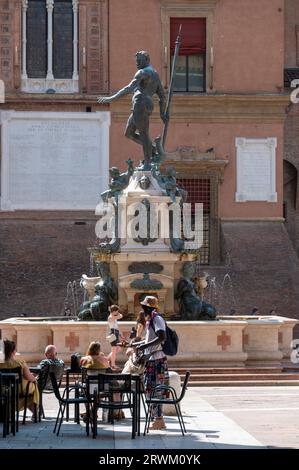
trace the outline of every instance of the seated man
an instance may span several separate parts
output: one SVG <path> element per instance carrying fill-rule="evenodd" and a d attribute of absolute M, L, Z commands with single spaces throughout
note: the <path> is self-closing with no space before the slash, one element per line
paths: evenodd
<path fill-rule="evenodd" d="M 56 366 L 52 368 L 58 382 L 60 382 L 64 372 L 64 362 L 60 359 L 57 358 L 57 348 L 53 345 L 48 345 L 45 349 L 45 358 L 40 362 L 39 366 L 41 370 L 38 376 L 38 382 L 42 389 L 52 390 L 52 386 L 50 378 L 48 374 L 49 366 Z"/>

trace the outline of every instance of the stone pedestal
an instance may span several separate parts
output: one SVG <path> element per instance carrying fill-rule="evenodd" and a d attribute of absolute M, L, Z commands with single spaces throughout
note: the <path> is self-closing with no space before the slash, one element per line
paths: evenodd
<path fill-rule="evenodd" d="M 167 252 L 159 253 L 154 252 L 149 256 L 146 250 L 141 249 L 137 252 L 133 253 L 120 253 L 112 256 L 112 260 L 116 263 L 118 276 L 118 283 L 119 305 L 127 305 L 128 313 L 133 314 L 135 318 L 140 308 L 139 301 L 139 296 L 143 294 L 150 295 L 156 295 L 159 300 L 159 308 L 161 312 L 167 316 L 174 311 L 174 288 L 177 280 L 175 274 L 176 263 L 180 263 L 180 256 L 176 254 Z M 136 273 L 130 273 L 130 268 L 133 263 L 140 265 L 140 272 L 146 260 L 156 264 L 161 267 L 161 273 L 150 273 L 149 276 L 153 283 L 153 288 L 149 284 L 147 288 L 139 289 L 132 287 L 132 282 L 138 280 L 142 280 L 143 276 L 142 272 Z M 155 281 L 161 282 L 161 286 L 159 289 L 155 288 Z"/>
<path fill-rule="evenodd" d="M 262 365 L 281 365 L 283 360 L 288 359 L 290 351 L 288 343 L 291 337 L 292 328 L 297 324 L 298 320 L 279 317 L 258 317 L 254 319 L 246 317 L 239 317 L 233 320 L 228 317 L 220 317 L 219 321 L 168 322 L 169 326 L 175 329 L 179 337 L 179 350 L 177 355 L 168 359 L 170 370 L 172 366 L 189 367 L 206 366 L 210 367 L 225 366 L 229 367 L 242 366 L 250 364 Z M 55 344 L 59 355 L 64 361 L 69 362 L 71 354 L 75 352 L 86 353 L 90 341 L 100 340 L 103 352 L 108 354 L 111 348 L 106 339 L 107 327 L 106 322 L 97 322 L 57 321 L 45 318 L 36 319 L 12 318 L 0 322 L 0 327 L 3 339 L 10 339 L 17 342 L 17 349 L 24 359 L 31 363 L 38 363 L 43 357 L 46 344 Z M 134 322 L 120 321 L 120 330 L 128 338 Z M 117 362 L 121 363 L 126 361 L 125 351 L 118 356 Z"/>

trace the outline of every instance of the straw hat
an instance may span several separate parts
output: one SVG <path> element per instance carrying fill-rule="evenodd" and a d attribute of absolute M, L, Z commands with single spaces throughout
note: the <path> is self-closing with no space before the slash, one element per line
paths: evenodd
<path fill-rule="evenodd" d="M 152 296 L 146 296 L 143 301 L 140 302 L 141 305 L 147 306 L 153 308 L 158 308 L 158 299 L 156 297 Z"/>

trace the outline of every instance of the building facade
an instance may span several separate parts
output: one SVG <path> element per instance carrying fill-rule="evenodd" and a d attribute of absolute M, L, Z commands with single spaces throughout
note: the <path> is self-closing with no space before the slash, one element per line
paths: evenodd
<path fill-rule="evenodd" d="M 0 0 L 0 78 L 5 82 L 5 102 L 0 105 L 1 125 L 1 264 L 0 315 L 4 317 L 25 313 L 29 315 L 56 315 L 61 313 L 67 283 L 90 271 L 90 263 L 87 248 L 94 243 L 95 207 L 99 195 L 108 185 L 108 166 L 119 166 L 123 171 L 130 156 L 137 164 L 142 157 L 139 148 L 123 136 L 130 108 L 130 96 L 125 97 L 107 106 L 97 104 L 97 96 L 111 94 L 130 82 L 136 71 L 135 54 L 137 50 L 149 50 L 153 66 L 157 69 L 168 93 L 174 44 L 178 26 L 182 23 L 182 41 L 166 146 L 167 158 L 165 164 L 175 166 L 180 184 L 189 191 L 189 202 L 204 202 L 205 240 L 201 253 L 201 263 L 212 279 L 207 297 L 225 314 L 232 308 L 239 313 L 249 313 L 255 305 L 265 315 L 273 308 L 281 315 L 298 316 L 299 298 L 299 268 L 296 253 L 296 222 L 284 222 L 285 210 L 296 212 L 288 201 L 294 201 L 294 188 L 285 181 L 293 178 L 298 165 L 296 158 L 296 109 L 289 110 L 289 92 L 284 86 L 284 69 L 298 67 L 298 56 L 290 49 L 296 46 L 298 15 L 296 21 L 290 7 L 298 11 L 297 1 L 269 0 L 74 0 Z M 156 103 L 151 128 L 152 138 L 160 134 L 163 128 Z M 288 29 L 295 20 L 295 35 L 288 34 Z"/>

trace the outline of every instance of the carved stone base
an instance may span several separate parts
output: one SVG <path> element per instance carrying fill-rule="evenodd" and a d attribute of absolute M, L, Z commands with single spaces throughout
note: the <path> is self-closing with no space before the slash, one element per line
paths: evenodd
<path fill-rule="evenodd" d="M 241 316 L 236 318 L 222 317 L 217 322 L 168 322 L 170 327 L 175 329 L 180 339 L 178 354 L 174 357 L 169 357 L 169 363 L 182 366 L 219 365 L 230 367 L 259 364 L 277 366 L 282 366 L 282 360 L 289 359 L 291 351 L 290 345 L 293 337 L 293 328 L 299 322 L 295 319 L 275 316 L 271 317 L 255 317 Z M 18 350 L 22 358 L 29 362 L 37 363 L 42 356 L 45 348 L 49 341 L 57 347 L 60 356 L 64 361 L 69 362 L 72 352 L 78 352 L 84 354 L 90 342 L 94 340 L 96 330 L 96 337 L 100 341 L 104 353 L 110 353 L 110 345 L 106 339 L 107 329 L 107 321 L 97 322 L 53 321 L 47 317 L 41 318 L 22 318 L 11 318 L 0 322 L 2 337 L 16 341 Z M 127 339 L 135 322 L 120 321 L 120 326 L 122 332 Z M 126 361 L 125 353 L 120 353 L 119 358 L 120 364 Z"/>

